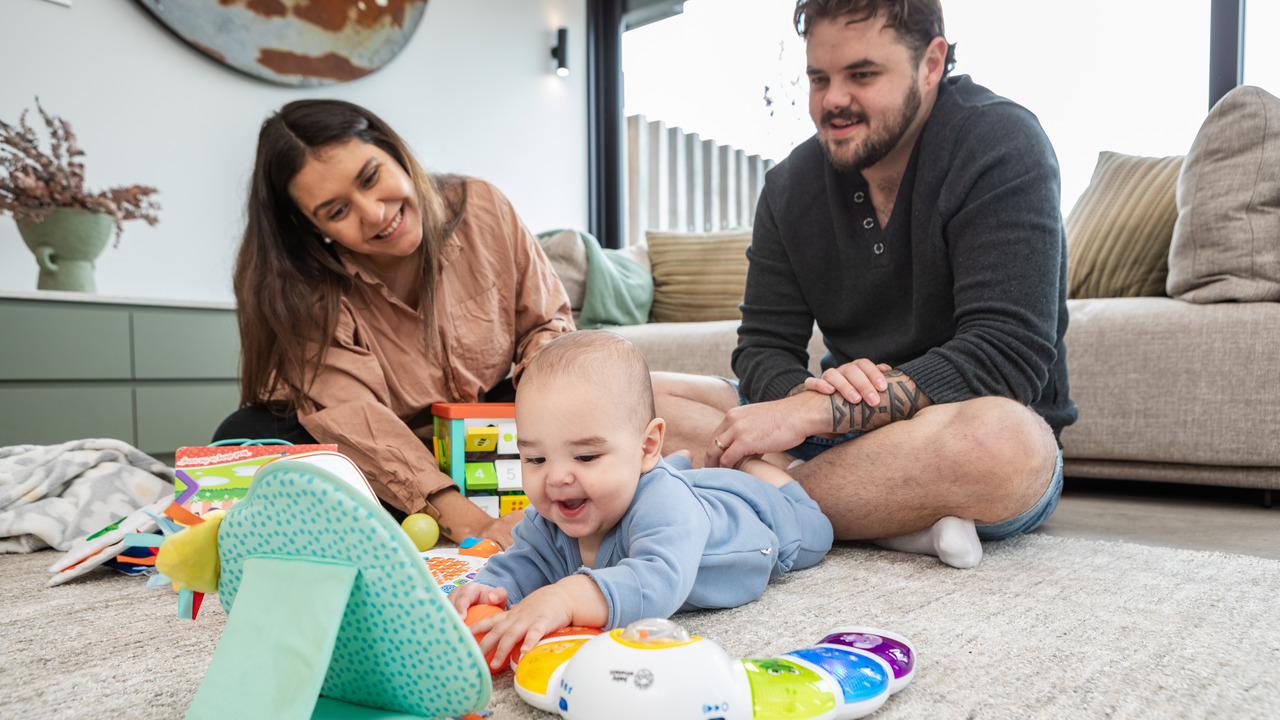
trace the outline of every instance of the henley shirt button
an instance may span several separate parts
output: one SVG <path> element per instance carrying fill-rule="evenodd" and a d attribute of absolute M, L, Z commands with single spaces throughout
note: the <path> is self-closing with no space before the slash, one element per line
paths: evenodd
<path fill-rule="evenodd" d="M 859 203 L 863 202 L 865 197 L 864 193 L 860 192 L 856 192 L 853 198 L 855 202 Z"/>
<path fill-rule="evenodd" d="M 877 255 L 882 254 L 884 250 L 884 245 L 881 243 L 876 243 L 873 247 L 873 252 Z"/>
<path fill-rule="evenodd" d="M 869 229 L 873 228 L 875 224 L 874 219 L 870 218 L 866 218 L 863 224 L 864 228 Z"/>

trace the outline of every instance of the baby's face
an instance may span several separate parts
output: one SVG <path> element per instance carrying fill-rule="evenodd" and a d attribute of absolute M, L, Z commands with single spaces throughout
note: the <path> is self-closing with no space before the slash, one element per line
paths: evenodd
<path fill-rule="evenodd" d="M 595 546 L 621 519 L 632 501 L 644 463 L 643 428 L 637 427 L 634 413 L 626 412 L 609 392 L 583 383 L 550 379 L 520 386 L 516 404 L 516 420 L 524 490 L 535 510 L 570 536 Z"/>

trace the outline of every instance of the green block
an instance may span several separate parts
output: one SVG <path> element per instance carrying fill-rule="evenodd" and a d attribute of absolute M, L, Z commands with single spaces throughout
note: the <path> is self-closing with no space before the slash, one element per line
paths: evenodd
<path fill-rule="evenodd" d="M 498 484 L 496 471 L 493 462 L 470 462 L 465 464 L 465 474 L 466 478 L 465 487 L 467 491 L 496 491 Z"/>

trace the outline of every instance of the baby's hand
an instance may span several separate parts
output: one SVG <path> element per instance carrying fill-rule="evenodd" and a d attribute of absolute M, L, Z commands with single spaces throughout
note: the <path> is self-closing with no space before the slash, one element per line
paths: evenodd
<path fill-rule="evenodd" d="M 507 591 L 503 588 L 496 588 L 475 582 L 471 582 L 456 587 L 448 596 L 450 602 L 458 613 L 465 617 L 470 606 L 479 604 L 494 605 L 504 609 L 508 599 Z"/>
<path fill-rule="evenodd" d="M 511 655 L 518 658 L 533 648 L 545 635 L 570 625 L 573 618 L 571 602 L 557 585 L 553 584 L 539 589 L 525 598 L 508 611 L 482 619 L 471 626 L 472 632 L 479 637 L 480 651 L 488 658 L 493 650 L 491 667 L 498 671 Z"/>

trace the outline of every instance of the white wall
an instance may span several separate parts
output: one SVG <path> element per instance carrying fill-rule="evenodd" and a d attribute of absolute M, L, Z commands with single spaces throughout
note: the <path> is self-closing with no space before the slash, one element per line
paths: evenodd
<path fill-rule="evenodd" d="M 43 0 L 4 0 L 0 7 L 0 66 L 10 68 L 0 86 L 0 118 L 12 124 L 29 107 L 28 122 L 41 123 L 33 102 L 37 95 L 46 110 L 70 122 L 84 150 L 87 186 L 92 190 L 135 183 L 159 188 L 160 223 L 152 228 L 142 221 L 127 222 L 119 247 L 108 247 L 97 262 L 98 294 L 152 299 L 230 302 L 233 259 L 243 227 L 244 206 L 258 128 L 267 115 L 288 101 L 304 97 L 335 97 L 368 106 L 405 137 L 427 169 L 483 177 L 507 193 L 531 230 L 587 226 L 586 3 L 582 0 L 431 0 L 417 32 L 400 54 L 378 72 L 354 82 L 298 90 L 248 77 L 208 58 L 166 30 L 137 3 L 120 0 L 75 0 L 72 9 Z M 35 290 L 38 269 L 9 215 L 0 216 L 0 290 Z M 556 27 L 569 27 L 570 77 L 556 77 L 550 57 Z"/>

